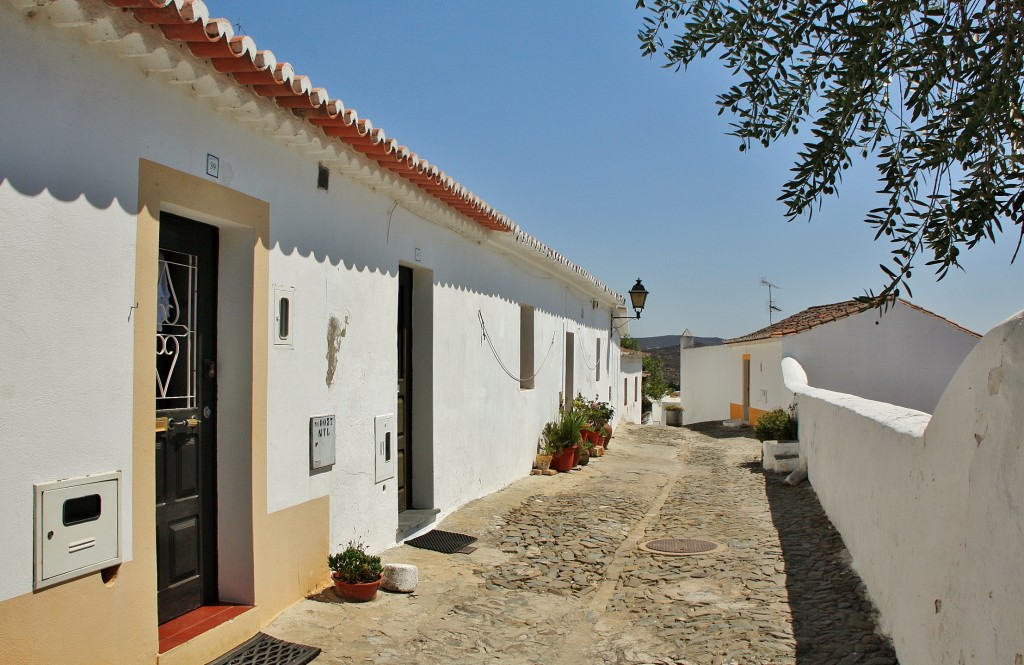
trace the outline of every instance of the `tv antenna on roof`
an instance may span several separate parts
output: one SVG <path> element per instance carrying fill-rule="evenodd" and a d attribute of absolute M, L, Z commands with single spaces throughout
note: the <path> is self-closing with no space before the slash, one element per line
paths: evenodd
<path fill-rule="evenodd" d="M 768 302 L 769 324 L 772 325 L 773 321 L 773 312 L 782 312 L 782 309 L 774 304 L 772 296 L 772 289 L 780 289 L 780 287 L 772 283 L 763 277 L 760 279 L 760 284 L 768 288 Z"/>

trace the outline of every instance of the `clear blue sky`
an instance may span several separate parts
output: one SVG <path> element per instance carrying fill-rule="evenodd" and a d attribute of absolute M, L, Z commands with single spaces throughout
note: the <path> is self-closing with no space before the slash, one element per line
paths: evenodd
<path fill-rule="evenodd" d="M 729 83 L 729 74 L 712 60 L 679 74 L 639 55 L 636 33 L 641 21 L 633 1 L 485 2 L 478 0 L 411 2 L 208 0 L 211 15 L 241 22 L 242 31 L 358 113 L 440 168 L 531 233 L 623 295 L 640 276 L 651 295 L 641 321 L 632 323 L 634 336 L 677 334 L 687 327 L 696 335 L 732 337 L 768 325 L 767 292 L 759 283 L 762 276 L 781 287 L 775 297 L 784 317 L 811 306 L 844 300 L 883 285 L 878 263 L 888 263 L 890 244 L 873 241 L 874 230 L 860 220 L 876 204 L 873 168 L 854 169 L 837 198 L 830 199 L 811 221 L 785 222 L 776 199 L 790 169 L 796 143 L 739 153 L 737 140 L 727 136 L 729 116 L 718 116 L 714 99 Z M 922 259 L 911 283 L 915 303 L 981 333 L 1024 306 L 1024 265 L 1009 264 L 1016 236 L 1010 228 L 999 240 L 971 251 L 963 261 L 965 269 L 936 284 Z"/>

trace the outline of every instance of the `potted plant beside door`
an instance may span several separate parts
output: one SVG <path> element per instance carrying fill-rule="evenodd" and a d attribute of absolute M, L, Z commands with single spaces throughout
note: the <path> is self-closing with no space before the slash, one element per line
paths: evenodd
<path fill-rule="evenodd" d="M 337 594 L 344 599 L 357 602 L 366 602 L 374 599 L 382 579 L 383 568 L 380 557 L 368 555 L 365 551 L 365 545 L 352 540 L 344 551 L 329 555 L 328 561 Z"/>

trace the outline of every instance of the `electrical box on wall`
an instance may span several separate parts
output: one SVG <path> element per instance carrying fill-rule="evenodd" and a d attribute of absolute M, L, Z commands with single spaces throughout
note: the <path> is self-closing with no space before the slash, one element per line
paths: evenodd
<path fill-rule="evenodd" d="M 34 589 L 40 589 L 121 563 L 121 542 L 120 505 L 121 471 L 34 484 L 35 531 L 34 538 Z"/>
<path fill-rule="evenodd" d="M 314 470 L 335 465 L 335 415 L 326 415 L 310 418 L 310 468 Z"/>
<path fill-rule="evenodd" d="M 395 476 L 397 452 L 397 441 L 395 435 L 395 417 L 393 413 L 382 416 L 377 416 L 374 423 L 376 452 L 375 457 L 375 482 L 379 483 Z"/>

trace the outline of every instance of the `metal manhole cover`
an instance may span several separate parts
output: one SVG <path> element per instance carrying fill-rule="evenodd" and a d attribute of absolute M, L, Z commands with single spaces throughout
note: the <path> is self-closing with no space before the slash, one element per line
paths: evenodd
<path fill-rule="evenodd" d="M 707 540 L 687 538 L 665 538 L 649 541 L 640 545 L 641 549 L 653 553 L 674 556 L 680 556 L 711 553 L 724 549 L 723 545 Z"/>

